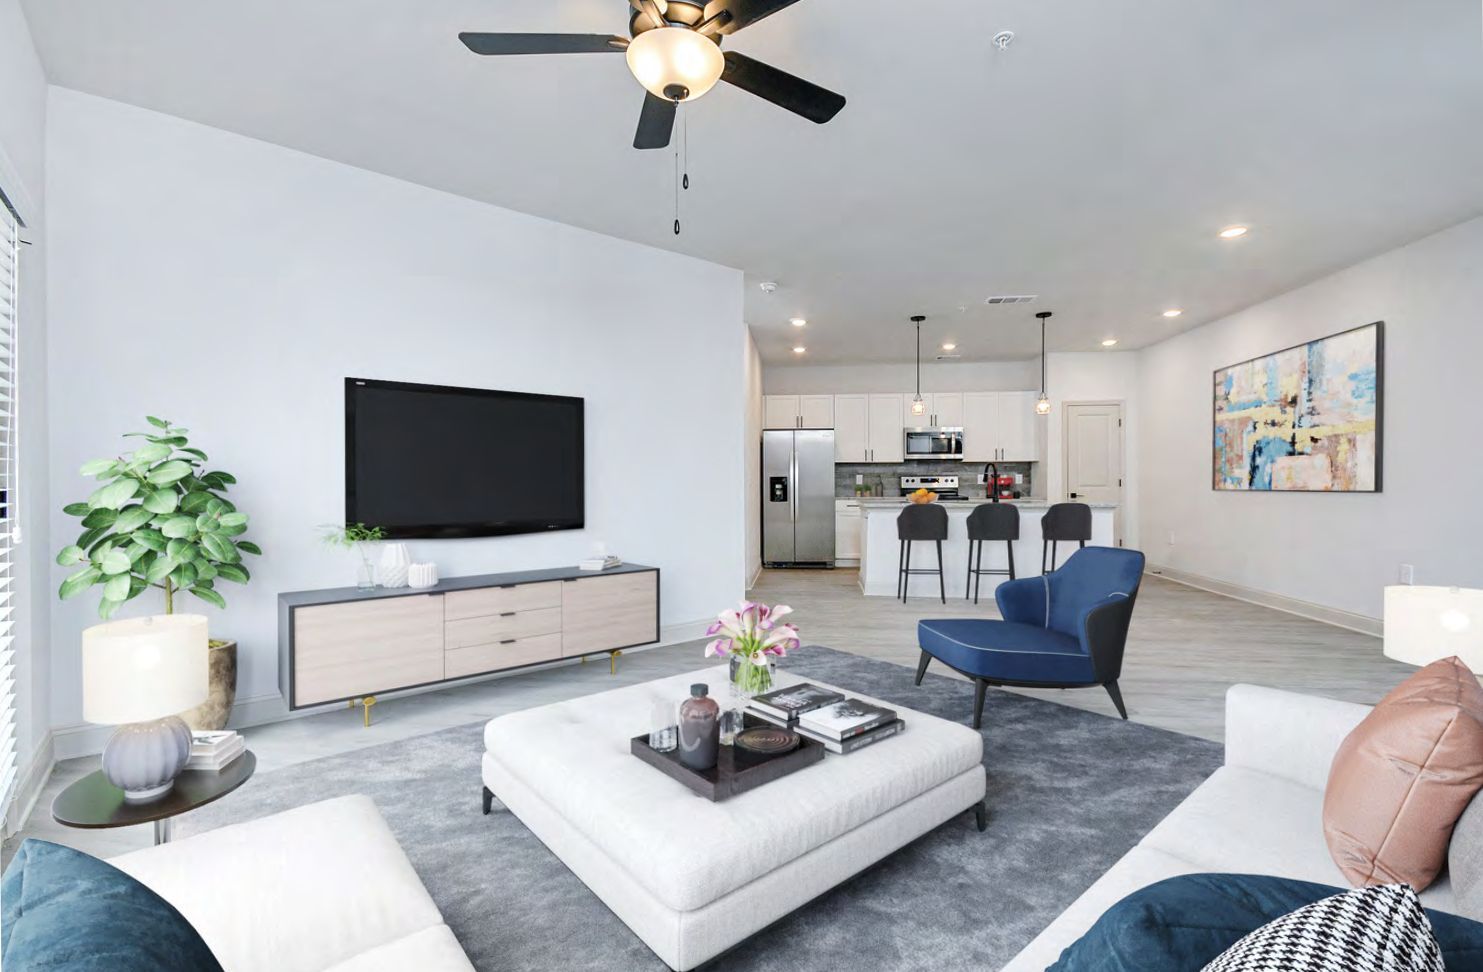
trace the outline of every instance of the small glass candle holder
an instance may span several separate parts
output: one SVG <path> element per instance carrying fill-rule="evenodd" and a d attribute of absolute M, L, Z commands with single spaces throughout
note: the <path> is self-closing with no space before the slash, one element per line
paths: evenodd
<path fill-rule="evenodd" d="M 670 752 L 678 748 L 678 726 L 677 707 L 675 703 L 664 701 L 656 701 L 651 708 L 651 722 L 648 742 L 651 748 L 657 752 Z"/>

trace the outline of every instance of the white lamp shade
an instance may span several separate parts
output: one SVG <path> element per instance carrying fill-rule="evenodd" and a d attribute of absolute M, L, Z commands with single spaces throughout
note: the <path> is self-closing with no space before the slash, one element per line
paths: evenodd
<path fill-rule="evenodd" d="M 687 92 L 681 100 L 692 100 L 706 94 L 721 77 L 725 67 L 724 57 L 718 45 L 708 37 L 686 28 L 663 27 L 646 30 L 633 38 L 626 51 L 627 62 L 635 78 L 651 93 L 661 99 L 672 100 L 675 90 L 670 86 L 679 86 Z"/>
<path fill-rule="evenodd" d="M 112 622 L 90 627 L 83 632 L 83 719 L 97 724 L 122 724 L 151 721 L 189 709 L 205 701 L 209 694 L 207 618 L 200 615 L 163 615 Z"/>
<path fill-rule="evenodd" d="M 1397 585 L 1385 587 L 1383 652 L 1386 656 L 1408 664 L 1423 666 L 1440 659 L 1456 656 L 1475 673 L 1483 672 L 1483 590 L 1450 587 Z"/>

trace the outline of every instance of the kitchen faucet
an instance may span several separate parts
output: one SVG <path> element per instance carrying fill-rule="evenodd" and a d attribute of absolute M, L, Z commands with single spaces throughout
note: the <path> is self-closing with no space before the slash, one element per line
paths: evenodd
<path fill-rule="evenodd" d="M 1000 502 L 998 483 L 998 472 L 996 463 L 992 462 L 985 465 L 984 476 L 986 483 L 986 491 L 990 501 L 996 504 Z"/>

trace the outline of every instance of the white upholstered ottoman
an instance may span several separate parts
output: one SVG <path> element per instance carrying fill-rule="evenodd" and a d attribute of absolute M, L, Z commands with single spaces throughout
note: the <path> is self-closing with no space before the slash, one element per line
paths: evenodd
<path fill-rule="evenodd" d="M 829 756 L 821 763 L 720 803 L 711 803 L 630 754 L 630 738 L 648 730 L 653 702 L 686 699 L 691 683 L 706 682 L 719 697 L 726 687 L 726 668 L 718 667 L 502 716 L 491 721 L 485 729 L 484 784 L 672 969 L 686 970 L 708 960 L 939 825 L 980 805 L 987 791 L 980 735 L 964 726 L 893 705 L 908 724 L 903 734 L 847 756 Z M 779 686 L 805 680 L 781 672 Z M 965 818 L 963 840 L 979 838 Z"/>

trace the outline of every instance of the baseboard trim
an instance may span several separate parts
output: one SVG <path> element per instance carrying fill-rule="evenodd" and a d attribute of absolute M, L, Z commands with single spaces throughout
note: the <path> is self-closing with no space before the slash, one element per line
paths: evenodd
<path fill-rule="evenodd" d="M 318 714 L 343 707 L 343 703 L 290 711 L 281 695 L 276 693 L 236 699 L 228 725 L 232 729 L 240 729 Z M 113 730 L 111 726 L 76 724 L 55 729 L 47 735 L 53 747 L 52 762 L 100 754 Z M 459 681 L 451 684 L 438 684 L 397 692 L 379 694 L 377 698 L 386 700 L 449 689 L 453 687 L 510 677 L 529 672 L 579 663 L 578 658 L 556 660 L 548 664 Z M 625 655 L 703 638 L 711 619 L 704 619 L 661 626 L 659 642 L 623 651 Z M 697 666 L 704 662 L 697 655 Z"/>
<path fill-rule="evenodd" d="M 1191 572 L 1156 564 L 1147 564 L 1147 573 L 1191 587 L 1350 630 L 1375 637 L 1383 636 L 1383 620 L 1209 577 Z"/>
<path fill-rule="evenodd" d="M 755 588 L 764 568 L 759 564 L 752 572 L 745 586 L 745 590 L 749 591 Z"/>
<path fill-rule="evenodd" d="M 56 763 L 53 732 L 47 731 L 33 752 L 25 773 L 19 781 L 15 796 L 6 815 L 3 826 L 4 837 L 12 836 L 23 827 L 33 811 Z"/>

